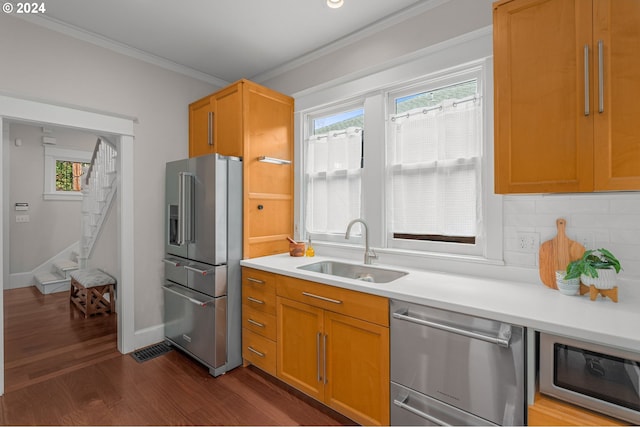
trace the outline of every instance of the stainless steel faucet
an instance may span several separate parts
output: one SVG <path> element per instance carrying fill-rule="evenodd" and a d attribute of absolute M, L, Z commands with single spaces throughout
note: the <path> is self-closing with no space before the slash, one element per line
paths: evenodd
<path fill-rule="evenodd" d="M 362 219 L 357 218 L 351 221 L 348 225 L 345 235 L 345 239 L 349 239 L 351 227 L 356 223 L 359 222 L 364 226 L 365 234 L 365 247 L 364 260 L 364 264 L 372 264 L 372 260 L 378 257 L 376 253 L 370 248 L 369 243 L 369 239 L 368 226 L 366 222 Z"/>

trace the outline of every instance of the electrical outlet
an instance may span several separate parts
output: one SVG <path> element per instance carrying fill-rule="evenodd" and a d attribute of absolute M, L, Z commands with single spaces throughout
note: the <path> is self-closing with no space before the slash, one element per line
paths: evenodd
<path fill-rule="evenodd" d="M 578 243 L 582 244 L 587 250 L 591 249 L 595 249 L 594 246 L 595 242 L 594 244 L 595 237 L 593 232 L 586 231 L 582 232 L 577 233 L 577 239 Z"/>
<path fill-rule="evenodd" d="M 26 223 L 30 221 L 29 215 L 16 215 L 16 222 L 21 223 Z"/>
<path fill-rule="evenodd" d="M 518 232 L 516 241 L 517 243 L 517 249 L 522 252 L 535 252 L 538 250 L 540 243 L 539 233 L 533 232 Z"/>

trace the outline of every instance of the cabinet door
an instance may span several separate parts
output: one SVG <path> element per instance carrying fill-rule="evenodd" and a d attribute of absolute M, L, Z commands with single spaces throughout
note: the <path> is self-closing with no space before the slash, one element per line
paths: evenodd
<path fill-rule="evenodd" d="M 591 46 L 592 36 L 592 2 L 585 0 L 518 0 L 498 2 L 494 7 L 495 157 L 495 193 L 566 192 L 593 191 L 593 86 L 592 82 L 594 53 Z"/>
<path fill-rule="evenodd" d="M 594 0 L 594 61 L 596 65 L 595 79 L 598 84 L 594 98 L 595 138 L 595 190 L 640 190 L 640 4 L 639 0 Z M 599 49 L 602 49 L 601 60 Z"/>
<path fill-rule="evenodd" d="M 189 105 L 189 157 L 195 157 L 208 154 L 211 154 L 215 152 L 214 138 L 213 131 L 215 116 L 215 103 L 211 102 L 211 98 L 207 97 Z"/>
<path fill-rule="evenodd" d="M 324 325 L 326 340 L 326 369 L 325 402 L 334 409 L 363 425 L 389 425 L 389 329 L 381 326 L 350 317 L 326 311 Z"/>
<path fill-rule="evenodd" d="M 318 400 L 322 401 L 324 397 L 322 340 L 323 310 L 281 297 L 277 297 L 277 377 L 301 391 Z"/>
<path fill-rule="evenodd" d="M 287 252 L 288 248 L 287 236 L 293 236 L 293 147 L 293 99 L 284 95 L 250 82 L 244 82 L 243 104 L 245 121 L 244 126 L 245 137 L 244 152 L 245 217 L 243 257 L 250 258 Z M 273 163 L 258 161 L 261 156 L 285 161 Z"/>
<path fill-rule="evenodd" d="M 216 105 L 215 128 L 214 132 L 217 150 L 218 154 L 229 156 L 242 157 L 243 153 L 243 115 L 242 92 L 242 83 L 237 83 L 217 92 L 213 95 Z"/>

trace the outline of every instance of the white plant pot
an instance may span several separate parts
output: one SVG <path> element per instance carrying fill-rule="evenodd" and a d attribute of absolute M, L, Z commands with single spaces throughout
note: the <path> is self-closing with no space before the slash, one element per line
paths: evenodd
<path fill-rule="evenodd" d="M 616 286 L 617 282 L 617 272 L 613 269 L 597 269 L 598 275 L 597 279 L 585 275 L 581 275 L 580 279 L 585 286 L 594 285 L 598 289 L 612 289 Z"/>
<path fill-rule="evenodd" d="M 556 271 L 556 284 L 558 289 L 561 294 L 566 295 L 578 295 L 579 292 L 580 278 L 571 279 L 565 280 L 564 277 L 566 273 L 565 271 Z"/>

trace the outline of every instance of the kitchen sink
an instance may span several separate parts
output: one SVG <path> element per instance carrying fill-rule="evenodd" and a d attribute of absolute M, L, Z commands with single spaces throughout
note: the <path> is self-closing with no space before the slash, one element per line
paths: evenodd
<path fill-rule="evenodd" d="M 332 261 L 323 261 L 296 267 L 303 270 L 352 279 L 375 283 L 387 283 L 409 274 L 406 272 L 365 265 L 358 265 Z"/>

